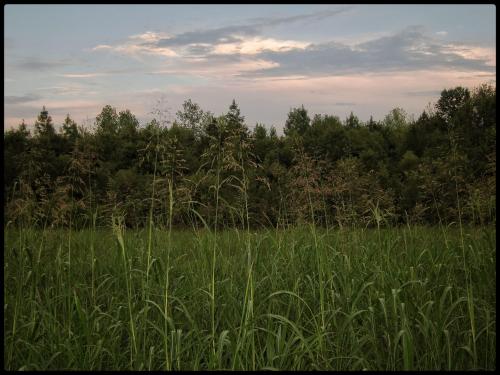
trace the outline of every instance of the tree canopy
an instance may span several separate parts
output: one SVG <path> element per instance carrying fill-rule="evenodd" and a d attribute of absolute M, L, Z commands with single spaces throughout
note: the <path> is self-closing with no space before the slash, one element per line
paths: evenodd
<path fill-rule="evenodd" d="M 86 226 L 95 215 L 100 225 L 108 225 L 110 215 L 117 212 L 124 215 L 127 226 L 145 226 L 151 206 L 158 221 L 166 225 L 169 218 L 163 214 L 170 200 L 174 200 L 173 224 L 180 226 L 200 225 L 199 217 L 211 218 L 217 206 L 220 221 L 228 225 L 238 225 L 234 209 L 248 203 L 250 226 L 287 225 L 313 221 L 323 225 L 374 225 L 375 208 L 386 224 L 402 224 L 410 221 L 425 224 L 464 222 L 480 224 L 496 221 L 496 88 L 484 85 L 471 90 L 461 87 L 443 90 L 433 109 L 424 111 L 415 121 L 397 106 L 381 121 L 362 121 L 352 113 L 343 121 L 331 114 L 310 115 L 305 107 L 291 108 L 283 125 L 284 135 L 278 136 L 275 128 L 259 124 L 250 130 L 235 100 L 229 105 L 227 113 L 217 116 L 187 99 L 171 124 L 160 117 L 142 125 L 128 109 L 120 111 L 108 105 L 96 116 L 94 130 L 78 126 L 68 114 L 57 132 L 47 108 L 42 109 L 31 131 L 24 121 L 16 128 L 4 132 L 4 223 L 40 225 Z M 214 188 L 218 188 L 220 200 L 214 200 Z"/>

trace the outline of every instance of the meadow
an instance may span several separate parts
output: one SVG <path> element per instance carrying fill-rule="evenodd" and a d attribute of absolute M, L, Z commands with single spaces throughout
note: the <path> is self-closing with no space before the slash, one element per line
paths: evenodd
<path fill-rule="evenodd" d="M 294 370 L 299 371 L 496 370 L 496 57 L 494 8 L 394 7 L 364 9 L 364 5 L 293 6 L 141 7 L 132 7 L 5 7 L 5 50 L 3 167 L 4 277 L 4 369 L 9 370 L 114 370 Z"/>
<path fill-rule="evenodd" d="M 207 369 L 258 370 L 490 370 L 496 369 L 496 228 L 492 226 L 407 226 L 367 229 L 360 228 L 326 229 L 311 225 L 286 229 L 236 230 L 183 230 L 149 227 L 139 230 L 126 229 L 115 219 L 112 229 L 65 230 L 61 229 L 5 228 L 4 234 L 4 367 L 10 370 L 84 369 L 89 370 L 203 370 Z"/>

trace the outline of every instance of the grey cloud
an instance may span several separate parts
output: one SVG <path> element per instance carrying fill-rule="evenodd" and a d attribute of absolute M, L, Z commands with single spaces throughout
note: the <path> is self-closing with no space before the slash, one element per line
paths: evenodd
<path fill-rule="evenodd" d="M 52 95 L 79 95 L 83 94 L 88 91 L 88 88 L 83 86 L 54 86 L 50 87 L 44 87 L 38 88 L 35 90 L 46 93 L 50 93 Z"/>
<path fill-rule="evenodd" d="M 44 70 L 71 65 L 71 62 L 67 60 L 60 60 L 54 61 L 42 60 L 38 58 L 34 57 L 28 58 L 28 57 L 22 59 L 15 64 L 16 68 L 24 70 L 37 71 Z"/>
<path fill-rule="evenodd" d="M 252 23 L 241 25 L 233 25 L 219 28 L 204 30 L 192 31 L 179 34 L 169 38 L 162 38 L 157 41 L 143 43 L 146 45 L 160 47 L 164 47 L 183 46 L 193 44 L 212 44 L 237 42 L 241 40 L 238 36 L 252 36 L 259 35 L 264 27 L 269 27 L 306 20 L 318 20 L 328 18 L 344 12 L 351 8 L 347 7 L 345 8 L 324 10 L 312 13 L 285 17 L 263 18 L 254 18 Z"/>
<path fill-rule="evenodd" d="M 208 45 L 190 45 L 188 48 L 188 52 L 190 55 L 199 56 L 203 56 L 209 53 L 214 49 L 213 46 Z"/>
<path fill-rule="evenodd" d="M 486 74 L 477 74 L 473 76 L 475 77 L 479 77 L 479 78 L 483 77 L 487 77 L 496 76 L 496 73 L 490 73 Z"/>
<path fill-rule="evenodd" d="M 245 59 L 244 55 L 238 53 L 235 53 L 231 54 L 211 54 L 204 56 L 206 59 L 212 61 L 210 62 L 219 63 L 233 63 L 242 61 Z"/>
<path fill-rule="evenodd" d="M 353 102 L 338 102 L 334 104 L 336 105 L 334 106 L 354 106 L 357 104 Z"/>
<path fill-rule="evenodd" d="M 466 79 L 471 77 L 480 78 L 496 77 L 496 72 L 491 72 L 493 73 L 483 73 L 471 75 L 465 76 L 460 76 L 457 78 L 462 79 Z"/>
<path fill-rule="evenodd" d="M 214 65 L 221 64 L 236 63 L 245 60 L 245 56 L 241 54 L 237 53 L 229 54 L 215 54 L 197 55 L 193 53 L 192 54 L 191 45 L 188 50 L 191 54 L 184 57 L 183 68 L 190 67 L 196 68 L 205 67 L 207 63 Z"/>
<path fill-rule="evenodd" d="M 30 105 L 13 104 L 5 107 L 4 113 L 6 117 L 17 117 L 24 118 L 28 121 L 29 118 L 36 118 L 42 109 L 42 107 Z"/>
<path fill-rule="evenodd" d="M 284 17 L 268 18 L 255 18 L 254 20 L 258 25 L 265 26 L 272 26 L 291 23 L 299 21 L 310 20 L 316 20 L 316 21 L 334 16 L 347 11 L 353 7 L 345 7 L 338 9 L 328 9 L 311 13 L 293 16 Z"/>
<path fill-rule="evenodd" d="M 457 68 L 469 70 L 495 71 L 496 68 L 486 64 L 487 60 L 479 59 L 467 59 L 448 50 L 446 45 L 426 36 L 419 27 L 410 27 L 398 33 L 359 44 L 353 47 L 339 43 L 333 42 L 311 45 L 303 49 L 295 49 L 281 52 L 277 51 L 264 51 L 257 57 L 278 63 L 279 66 L 252 72 L 245 73 L 246 76 L 272 76 L 304 74 L 309 75 L 342 75 L 361 72 L 376 72 L 407 71 L 431 68 Z"/>
<path fill-rule="evenodd" d="M 442 93 L 441 92 L 440 90 L 426 90 L 422 91 L 415 91 L 403 93 L 407 96 L 413 97 L 426 96 L 438 96 Z"/>
<path fill-rule="evenodd" d="M 4 104 L 21 104 L 30 102 L 35 101 L 41 98 L 39 95 L 33 94 L 25 94 L 27 95 L 17 96 L 5 96 L 4 99 Z"/>
<path fill-rule="evenodd" d="M 214 29 L 195 31 L 187 32 L 176 35 L 170 38 L 164 38 L 152 43 L 145 43 L 145 45 L 153 45 L 157 47 L 165 47 L 180 46 L 192 44 L 210 44 L 227 43 L 239 41 L 241 39 L 233 35 L 258 35 L 261 29 L 255 25 L 243 25 L 241 26 L 231 26 Z"/>

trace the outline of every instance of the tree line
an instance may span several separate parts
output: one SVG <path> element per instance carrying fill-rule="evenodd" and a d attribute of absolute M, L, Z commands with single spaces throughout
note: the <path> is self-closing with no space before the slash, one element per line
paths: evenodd
<path fill-rule="evenodd" d="M 226 114 L 217 116 L 187 99 L 173 121 L 166 121 L 167 113 L 159 108 L 153 120 L 143 126 L 129 110 L 119 111 L 107 104 L 96 118 L 93 127 L 78 126 L 68 115 L 57 131 L 45 107 L 40 113 L 31 133 L 24 121 L 16 128 L 4 132 L 4 225 L 83 228 L 91 225 L 110 226 L 112 216 L 121 216 L 128 227 L 140 228 L 152 221 L 157 225 L 181 227 L 220 226 L 284 227 L 305 223 L 334 227 L 413 224 L 444 225 L 460 222 L 480 225 L 496 223 L 496 88 L 484 84 L 472 90 L 461 87 L 443 90 L 437 102 L 423 111 L 417 119 L 410 119 L 402 109 L 394 108 L 383 120 L 362 122 L 352 113 L 344 121 L 333 115 L 311 115 L 304 106 L 291 109 L 284 125 L 284 134 L 279 136 L 274 128 L 258 124 L 250 130 L 234 99 Z"/>

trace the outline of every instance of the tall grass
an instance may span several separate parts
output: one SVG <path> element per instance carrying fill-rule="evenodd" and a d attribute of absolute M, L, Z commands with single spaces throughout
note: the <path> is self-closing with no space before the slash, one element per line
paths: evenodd
<path fill-rule="evenodd" d="M 6 229 L 4 248 L 4 368 L 17 370 L 72 369 L 103 370 L 151 369 L 194 370 L 211 369 L 368 370 L 452 370 L 496 368 L 496 228 L 448 227 L 439 228 L 413 227 L 387 229 L 325 230 L 318 227 L 283 230 L 271 229 L 252 233 L 246 224 L 243 237 L 238 229 L 217 231 L 217 262 L 214 262 L 214 234 L 206 230 L 125 230 L 119 218 L 115 218 L 114 232 L 98 228 L 72 232 L 70 245 L 67 230 Z M 93 240 L 96 262 L 87 256 Z M 151 262 L 142 262 L 150 244 Z M 144 282 L 149 267 L 149 282 Z M 69 262 L 69 245 L 71 249 L 71 268 Z"/>

